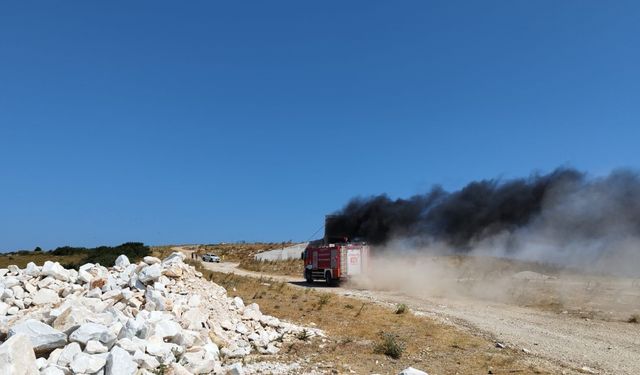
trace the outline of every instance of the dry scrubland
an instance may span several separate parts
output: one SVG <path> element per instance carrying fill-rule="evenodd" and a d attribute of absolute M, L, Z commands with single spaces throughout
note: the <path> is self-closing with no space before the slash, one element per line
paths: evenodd
<path fill-rule="evenodd" d="M 387 291 L 399 291 L 418 296 L 472 298 L 505 303 L 516 306 L 572 315 L 585 319 L 596 319 L 606 321 L 623 321 L 633 323 L 640 321 L 640 279 L 616 278 L 596 273 L 586 274 L 578 269 L 562 268 L 548 264 L 513 260 L 491 257 L 472 257 L 461 255 L 439 256 L 426 256 L 419 254 L 398 256 L 382 254 L 373 263 L 376 280 L 365 280 L 358 283 L 356 287 Z M 303 263 L 300 259 L 280 261 L 256 261 L 254 255 L 261 251 L 281 248 L 291 243 L 230 243 L 194 247 L 200 255 L 209 252 L 220 255 L 224 261 L 237 262 L 240 269 L 272 275 L 300 277 Z M 170 252 L 170 247 L 164 247 L 165 253 Z"/>
<path fill-rule="evenodd" d="M 125 255 L 131 259 L 137 261 L 150 254 L 152 250 L 142 242 L 128 242 L 115 246 L 102 246 L 94 248 L 76 247 L 65 246 L 54 249 L 50 251 L 43 251 L 39 248 L 33 251 L 20 251 L 5 253 L 0 253 L 0 268 L 5 268 L 12 264 L 22 268 L 26 267 L 28 263 L 33 262 L 37 266 L 41 266 L 47 261 L 58 262 L 65 267 L 77 269 L 80 265 L 88 263 L 97 263 L 111 265 L 119 255 Z"/>
<path fill-rule="evenodd" d="M 193 247 L 199 255 L 211 252 L 220 256 L 225 261 L 239 262 L 247 267 L 253 267 L 254 271 L 259 269 L 262 262 L 255 261 L 254 255 L 261 251 L 276 249 L 291 244 L 287 242 L 283 243 L 239 243 L 217 244 L 194 246 Z M 78 254 L 58 256 L 42 251 L 23 251 L 15 253 L 0 254 L 0 268 L 5 268 L 12 264 L 24 269 L 29 262 L 33 262 L 37 265 L 41 266 L 47 260 L 63 264 L 80 263 L 86 258 L 86 254 Z M 162 258 L 171 254 L 173 245 L 165 245 L 163 246 L 151 246 L 150 249 L 152 255 Z M 266 263 L 275 263 L 272 267 L 268 268 L 270 272 L 279 273 L 276 271 L 282 267 L 276 262 L 263 262 Z M 292 270 L 301 267 L 302 262 L 298 261 L 292 263 L 288 268 Z"/>
<path fill-rule="evenodd" d="M 528 373 L 538 371 L 528 364 L 534 364 L 553 373 L 578 374 L 582 373 L 629 374 L 640 373 L 637 344 L 640 315 L 640 280 L 618 277 L 575 269 L 560 268 L 544 264 L 484 256 L 429 256 L 422 253 L 386 254 L 378 252 L 372 265 L 374 277 L 346 284 L 339 288 L 325 289 L 331 293 L 388 306 L 406 304 L 419 315 L 479 338 L 489 343 L 504 342 L 508 348 L 523 349 L 525 359 L 519 351 L 519 363 L 526 367 L 502 371 L 497 373 Z M 271 277 L 302 290 L 311 287 L 302 282 L 293 260 L 290 265 L 251 261 L 241 265 L 246 269 L 234 268 L 239 263 L 204 264 L 206 268 L 215 272 L 232 273 L 252 277 Z M 323 283 L 315 283 L 312 288 L 318 291 L 324 291 Z M 369 327 L 371 331 L 380 332 L 372 322 Z M 456 372 L 449 367 L 446 373 Z M 299 308 L 298 301 L 292 308 Z M 293 276 L 288 276 L 293 269 Z"/>
<path fill-rule="evenodd" d="M 373 263 L 376 280 L 364 280 L 354 285 L 358 287 L 386 291 L 400 291 L 422 296 L 472 298 L 506 303 L 517 306 L 578 316 L 582 318 L 609 321 L 626 321 L 634 323 L 640 320 L 640 279 L 616 278 L 600 274 L 586 274 L 578 269 L 562 268 L 548 264 L 504 259 L 492 257 L 472 257 L 460 255 L 440 256 L 408 255 L 401 258 L 382 255 Z M 240 269 L 272 275 L 300 277 L 304 262 L 299 259 L 280 261 L 256 261 L 253 256 L 259 251 L 230 245 L 226 249 L 229 261 L 237 261 Z"/>
<path fill-rule="evenodd" d="M 304 265 L 302 260 L 298 259 L 293 259 L 278 261 L 260 261 L 253 259 L 239 262 L 239 268 L 251 271 L 264 273 L 268 274 L 301 277 L 302 272 Z"/>
<path fill-rule="evenodd" d="M 293 243 L 289 242 L 280 242 L 278 243 L 227 243 L 213 244 L 194 246 L 196 252 L 200 255 L 207 253 L 213 253 L 221 257 L 222 261 L 237 262 L 250 261 L 254 259 L 254 255 L 262 251 L 277 249 L 289 246 Z"/>
<path fill-rule="evenodd" d="M 356 299 L 308 289 L 297 288 L 286 283 L 274 281 L 266 277 L 262 279 L 213 272 L 203 268 L 198 262 L 191 262 L 203 273 L 204 277 L 227 288 L 229 295 L 242 297 L 248 303 L 256 301 L 264 312 L 299 324 L 318 327 L 328 333 L 325 341 L 302 339 L 286 347 L 282 355 L 292 360 L 299 357 L 311 359 L 310 367 L 316 366 L 327 372 L 343 373 L 351 371 L 358 373 L 396 373 L 409 366 L 419 367 L 431 374 L 486 374 L 490 372 L 496 374 L 544 374 L 552 373 L 528 363 L 526 356 L 516 350 L 496 348 L 493 342 L 458 330 L 451 326 L 439 323 L 427 318 L 415 316 L 403 305 L 388 307 Z"/>
<path fill-rule="evenodd" d="M 33 262 L 37 265 L 42 266 L 47 261 L 58 262 L 62 264 L 67 263 L 73 263 L 80 262 L 84 257 L 83 255 L 63 256 L 53 256 L 44 252 L 28 252 L 30 253 L 14 254 L 0 254 L 0 268 L 6 268 L 10 265 L 16 265 L 21 268 L 25 268 L 29 262 Z"/>
<path fill-rule="evenodd" d="M 257 302 L 265 313 L 299 324 L 322 329 L 327 333 L 327 339 L 310 338 L 303 334 L 285 345 L 275 359 L 283 362 L 300 361 L 305 370 L 323 373 L 395 373 L 409 366 L 421 368 L 431 374 L 536 374 L 557 373 L 557 366 L 547 367 L 544 361 L 531 361 L 531 357 L 517 348 L 497 348 L 493 337 L 478 334 L 430 317 L 414 315 L 407 306 L 367 302 L 361 299 L 323 292 L 319 282 L 314 290 L 271 279 L 267 275 L 285 275 L 290 280 L 299 278 L 303 261 L 258 262 L 253 256 L 260 251 L 284 247 L 282 243 L 252 244 L 240 243 L 185 247 L 201 254 L 211 252 L 220 255 L 224 261 L 236 262 L 245 270 L 264 273 L 265 277 L 259 278 L 214 272 L 203 268 L 201 262 L 191 262 L 210 280 L 227 288 L 229 295 L 242 297 L 248 303 Z M 381 256 L 375 263 L 376 279 L 363 281 L 349 288 L 399 292 L 407 296 L 407 305 L 410 296 L 460 298 L 493 301 L 585 319 L 628 323 L 631 330 L 637 329 L 640 319 L 640 281 L 631 279 L 615 279 L 601 275 L 585 275 L 573 270 L 563 270 L 543 264 L 511 261 L 502 259 L 453 256 L 403 258 Z M 32 261 L 39 265 L 50 260 L 68 264 L 82 262 L 82 255 L 56 256 L 41 252 L 0 255 L 0 268 L 13 263 L 21 267 Z M 162 258 L 172 253 L 172 246 L 157 246 L 150 248 L 152 255 Z M 244 362 L 263 361 L 264 357 L 248 356 Z"/>
<path fill-rule="evenodd" d="M 303 263 L 301 259 L 296 259 L 281 261 L 259 261 L 255 259 L 255 255 L 260 252 L 265 251 L 284 248 L 292 245 L 292 242 L 280 242 L 278 243 L 233 243 L 200 245 L 188 246 L 186 247 L 194 251 L 200 256 L 206 253 L 212 253 L 221 257 L 222 261 L 239 263 L 239 267 L 251 271 L 273 274 L 291 276 L 299 276 L 303 267 Z M 158 252 L 170 253 L 173 246 L 158 246 L 151 249 Z"/>

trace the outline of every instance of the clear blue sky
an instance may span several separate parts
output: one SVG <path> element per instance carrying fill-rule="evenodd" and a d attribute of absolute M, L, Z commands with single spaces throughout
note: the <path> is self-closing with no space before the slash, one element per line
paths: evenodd
<path fill-rule="evenodd" d="M 89 1 L 3 2 L 0 6 L 0 250 L 69 245 L 90 246 L 136 240 L 152 244 L 248 240 L 305 240 L 322 224 L 324 215 L 338 209 L 352 196 L 386 193 L 393 197 L 405 197 L 425 191 L 434 183 L 453 190 L 476 178 L 521 176 L 566 165 L 600 175 L 616 167 L 638 167 L 640 127 L 640 5 L 638 1 L 365 1 L 265 1 L 241 2 Z"/>

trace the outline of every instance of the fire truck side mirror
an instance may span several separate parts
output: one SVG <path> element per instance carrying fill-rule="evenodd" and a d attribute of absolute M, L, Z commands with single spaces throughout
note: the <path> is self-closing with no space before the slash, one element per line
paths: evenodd
<path fill-rule="evenodd" d="M 304 252 L 301 252 L 301 260 L 305 260 L 305 257 L 306 251 L 302 251 Z"/>

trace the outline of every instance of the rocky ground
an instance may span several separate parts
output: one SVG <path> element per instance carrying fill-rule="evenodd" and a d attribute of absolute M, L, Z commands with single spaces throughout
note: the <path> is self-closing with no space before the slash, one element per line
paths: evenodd
<path fill-rule="evenodd" d="M 24 269 L 13 266 L 0 270 L 0 359 L 0 374 L 32 374 L 53 375 L 86 374 L 123 375 L 130 374 L 187 374 L 296 373 L 297 363 L 280 363 L 268 360 L 287 342 L 302 334 L 308 337 L 323 336 L 319 329 L 300 327 L 261 313 L 258 304 L 245 305 L 241 299 L 228 297 L 224 288 L 201 278 L 201 274 L 183 262 L 185 256 L 177 251 L 163 260 L 148 256 L 137 264 L 131 264 L 125 256 L 120 256 L 111 269 L 97 264 L 85 264 L 77 270 L 63 268 L 59 263 L 47 262 L 41 267 L 31 263 Z M 266 359 L 243 367 L 243 358 L 250 355 L 264 355 Z"/>

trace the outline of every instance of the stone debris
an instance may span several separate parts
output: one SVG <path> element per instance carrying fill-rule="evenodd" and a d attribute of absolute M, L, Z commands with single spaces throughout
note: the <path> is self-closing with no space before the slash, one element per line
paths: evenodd
<path fill-rule="evenodd" d="M 22 334 L 28 337 L 32 343 L 33 349 L 36 352 L 50 351 L 57 348 L 66 346 L 67 341 L 67 337 L 64 333 L 57 330 L 44 323 L 34 319 L 29 319 L 11 327 L 8 332 L 9 337 L 13 336 L 17 334 Z"/>
<path fill-rule="evenodd" d="M 595 374 L 598 373 L 589 367 L 585 366 L 580 369 L 580 372 L 590 374 Z"/>
<path fill-rule="evenodd" d="M 162 260 L 149 256 L 133 265 L 125 255 L 119 256 L 111 268 L 89 263 L 76 270 L 66 269 L 56 262 L 48 261 L 41 267 L 30 262 L 24 270 L 12 265 L 0 271 L 0 338 L 6 338 L 0 345 L 0 374 L 26 374 L 55 375 L 88 374 L 113 375 L 128 374 L 151 375 L 160 371 L 175 374 L 218 374 L 289 373 L 298 370 L 298 364 L 281 364 L 255 358 L 277 354 L 282 346 L 304 331 L 310 336 L 323 336 L 319 329 L 300 327 L 263 314 L 257 304 L 246 305 L 239 297 L 229 298 L 224 288 L 203 279 L 201 274 L 185 263 L 183 253 L 174 253 Z M 250 355 L 253 363 L 243 367 L 243 358 Z"/>
<path fill-rule="evenodd" d="M 14 374 L 35 375 L 39 374 L 38 367 L 36 363 L 36 358 L 29 336 L 22 334 L 16 334 L 0 345 L 0 374 Z"/>
<path fill-rule="evenodd" d="M 399 375 L 428 375 L 426 372 L 416 369 L 412 367 L 408 367 L 400 372 Z"/>
<path fill-rule="evenodd" d="M 292 363 L 288 364 L 269 362 L 257 362 L 244 365 L 241 370 L 245 373 L 258 374 L 299 374 L 303 372 L 299 363 Z M 303 373 L 306 375 L 309 373 L 305 372 Z"/>

